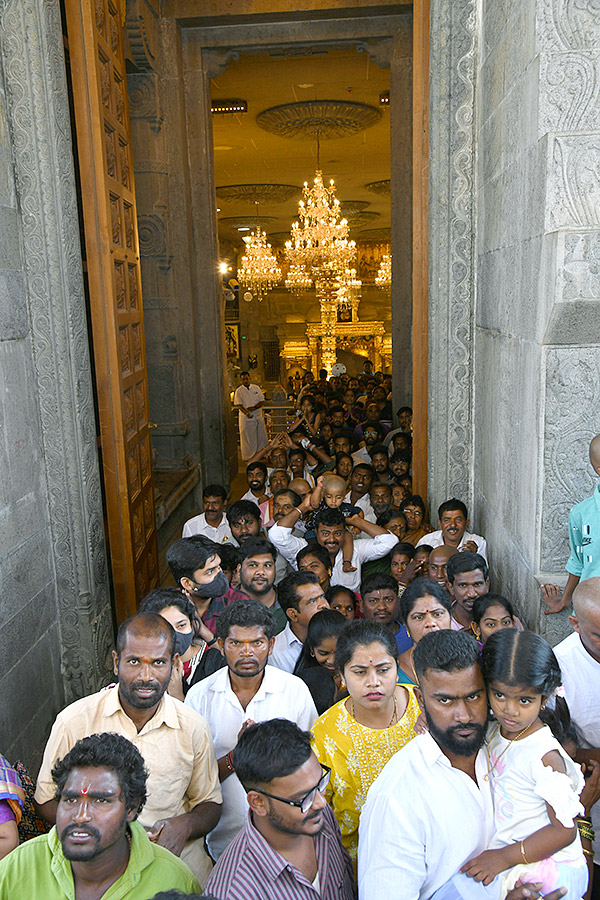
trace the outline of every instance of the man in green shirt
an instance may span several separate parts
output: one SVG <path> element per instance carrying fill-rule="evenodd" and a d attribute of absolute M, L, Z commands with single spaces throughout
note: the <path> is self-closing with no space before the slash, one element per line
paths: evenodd
<path fill-rule="evenodd" d="M 13 900 L 17 897 L 50 900 L 145 900 L 159 891 L 177 888 L 185 892 L 200 892 L 200 885 L 185 864 L 169 851 L 150 840 L 141 824 L 135 821 L 145 802 L 147 774 L 142 756 L 130 741 L 118 734 L 102 733 L 79 740 L 67 755 L 55 764 L 51 774 L 57 790 L 56 824 L 50 832 L 21 845 L 0 862 L 0 900 Z"/>

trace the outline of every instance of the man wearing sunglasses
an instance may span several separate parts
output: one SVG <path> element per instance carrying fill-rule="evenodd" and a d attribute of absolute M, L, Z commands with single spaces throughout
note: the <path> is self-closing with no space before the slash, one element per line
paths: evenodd
<path fill-rule="evenodd" d="M 288 720 L 273 719 L 248 727 L 241 736 L 231 758 L 236 773 L 246 792 L 249 809 L 246 825 L 220 857 L 205 886 L 207 893 L 230 900 L 256 900 L 263 897 L 284 897 L 296 900 L 315 900 L 315 891 L 324 900 L 354 900 L 356 892 L 351 861 L 342 844 L 339 828 L 324 796 L 331 770 L 320 764 L 311 747 L 310 735 Z"/>

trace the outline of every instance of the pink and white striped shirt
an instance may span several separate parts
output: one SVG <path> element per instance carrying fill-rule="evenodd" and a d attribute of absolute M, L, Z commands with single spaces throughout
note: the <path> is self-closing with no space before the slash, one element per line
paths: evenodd
<path fill-rule="evenodd" d="M 314 837 L 318 871 L 318 891 L 299 870 L 273 849 L 253 824 L 250 813 L 245 826 L 222 854 L 208 878 L 204 890 L 222 900 L 314 900 L 320 896 L 324 900 L 355 900 L 357 893 L 351 860 L 341 841 L 340 831 L 331 809 L 327 805 L 323 810 L 323 829 Z"/>

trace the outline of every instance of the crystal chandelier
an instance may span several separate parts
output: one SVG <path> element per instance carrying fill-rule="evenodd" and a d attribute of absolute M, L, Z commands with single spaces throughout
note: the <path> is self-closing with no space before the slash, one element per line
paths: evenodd
<path fill-rule="evenodd" d="M 340 274 L 338 282 L 339 286 L 337 292 L 337 305 L 340 310 L 349 310 L 358 305 L 362 285 L 362 281 L 356 278 L 356 269 L 347 268 Z"/>
<path fill-rule="evenodd" d="M 302 266 L 310 273 L 314 270 L 333 270 L 341 272 L 351 265 L 356 256 L 356 243 L 348 239 L 349 231 L 347 220 L 341 217 L 340 203 L 335 194 L 335 182 L 331 180 L 327 188 L 324 183 L 320 166 L 320 142 L 317 134 L 317 167 L 312 187 L 308 187 L 308 182 L 304 183 L 303 192 L 298 208 L 298 220 L 292 223 L 290 239 L 285 246 L 286 255 L 291 265 Z"/>
<path fill-rule="evenodd" d="M 289 268 L 285 281 L 285 286 L 289 289 L 298 293 L 310 289 L 312 283 L 312 279 L 303 265 L 292 264 Z"/>
<path fill-rule="evenodd" d="M 375 279 L 376 284 L 382 288 L 390 287 L 392 280 L 391 257 L 392 255 L 386 254 L 382 257 L 378 272 Z"/>
<path fill-rule="evenodd" d="M 257 222 L 256 231 L 251 235 L 243 238 L 246 245 L 246 250 L 237 273 L 238 281 L 261 301 L 264 295 L 274 287 L 281 279 L 282 274 L 267 238 L 266 234 Z"/>

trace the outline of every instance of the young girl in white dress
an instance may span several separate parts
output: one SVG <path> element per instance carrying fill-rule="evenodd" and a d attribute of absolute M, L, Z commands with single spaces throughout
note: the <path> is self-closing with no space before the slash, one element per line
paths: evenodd
<path fill-rule="evenodd" d="M 541 883 L 541 896 L 560 887 L 567 888 L 566 900 L 580 900 L 587 890 L 588 872 L 575 821 L 575 816 L 584 813 L 579 798 L 584 783 L 581 771 L 564 750 L 551 729 L 561 738 L 568 727 L 569 717 L 565 700 L 555 695 L 553 711 L 547 708 L 547 702 L 561 684 L 560 666 L 549 644 L 537 634 L 506 629 L 493 634 L 483 647 L 483 672 L 491 708 L 496 720 L 489 730 L 487 747 L 488 771 L 486 776 L 493 784 L 495 832 L 489 849 L 464 865 L 461 872 L 489 887 L 487 894 L 503 899 L 518 879 L 522 883 Z"/>

